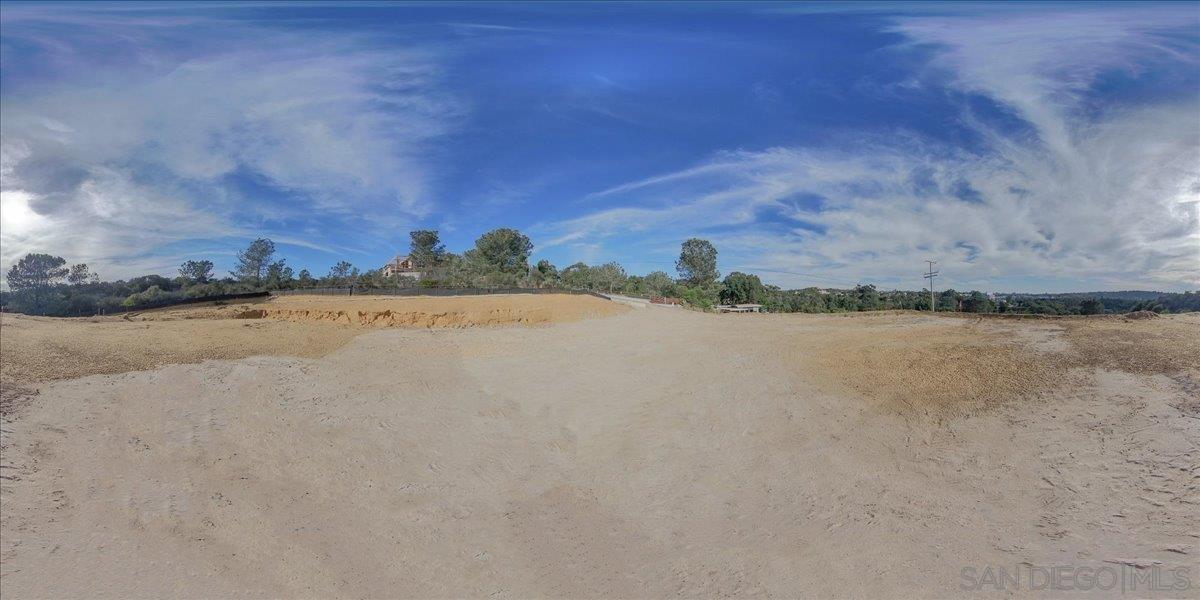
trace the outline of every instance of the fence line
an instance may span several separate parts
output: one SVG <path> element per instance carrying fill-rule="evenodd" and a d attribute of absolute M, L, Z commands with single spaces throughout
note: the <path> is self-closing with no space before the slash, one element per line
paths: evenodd
<path fill-rule="evenodd" d="M 102 311 L 97 314 L 118 314 L 193 304 L 221 301 L 240 300 L 266 297 L 271 293 L 266 291 L 254 292 L 225 294 L 188 298 L 177 298 L 129 307 L 124 307 Z"/>
<path fill-rule="evenodd" d="M 529 288 L 507 287 L 488 288 L 468 287 L 427 287 L 393 288 L 331 287 L 323 287 L 226 294 L 189 298 L 178 298 L 130 307 L 102 311 L 97 314 L 118 314 L 208 302 L 245 300 L 270 296 L 307 295 L 345 295 L 442 296 L 460 296 L 502 294 L 562 294 L 589 295 L 604 299 L 611 299 L 607 296 L 593 291 L 563 288 Z"/>

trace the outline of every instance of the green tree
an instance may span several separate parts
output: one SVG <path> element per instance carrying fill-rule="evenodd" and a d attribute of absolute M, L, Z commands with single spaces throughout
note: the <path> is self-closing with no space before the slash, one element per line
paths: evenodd
<path fill-rule="evenodd" d="M 315 286 L 316 281 L 307 269 L 303 269 L 298 273 L 297 282 L 298 286 L 302 288 L 310 288 Z"/>
<path fill-rule="evenodd" d="M 409 255 L 415 266 L 426 270 L 441 264 L 445 257 L 445 246 L 441 243 L 438 230 L 415 230 L 410 232 L 410 250 Z"/>
<path fill-rule="evenodd" d="M 359 270 L 347 261 L 343 260 L 334 265 L 330 270 L 327 277 L 333 285 L 347 285 L 359 277 Z"/>
<path fill-rule="evenodd" d="M 469 259 L 479 261 L 485 268 L 502 273 L 524 275 L 528 269 L 527 260 L 533 248 L 533 244 L 529 238 L 517 230 L 509 228 L 499 228 L 483 234 L 475 243 L 475 249 L 468 251 Z"/>
<path fill-rule="evenodd" d="M 681 253 L 676 263 L 676 268 L 682 280 L 690 286 L 708 286 L 717 280 L 719 276 L 717 269 L 717 250 L 709 241 L 696 238 L 690 238 L 681 245 Z"/>
<path fill-rule="evenodd" d="M 610 262 L 599 266 L 594 269 L 596 284 L 612 293 L 614 289 L 618 289 L 623 288 L 627 277 L 626 271 L 618 262 Z"/>
<path fill-rule="evenodd" d="M 962 309 L 964 312 L 977 313 L 992 313 L 996 311 L 995 303 L 983 293 L 976 291 L 972 291 L 962 300 Z"/>
<path fill-rule="evenodd" d="M 236 268 L 231 274 L 238 279 L 256 284 L 261 284 L 272 262 L 271 260 L 275 252 L 275 244 L 269 239 L 261 238 L 252 242 L 245 250 L 238 253 Z"/>
<path fill-rule="evenodd" d="M 560 277 L 564 284 L 573 288 L 586 288 L 590 289 L 594 283 L 592 275 L 592 268 L 582 262 L 578 262 L 565 268 L 561 273 Z"/>
<path fill-rule="evenodd" d="M 679 291 L 679 297 L 685 302 L 691 306 L 705 310 L 711 309 L 718 299 L 716 291 L 711 287 L 682 287 Z"/>
<path fill-rule="evenodd" d="M 546 259 L 542 259 L 536 264 L 534 272 L 535 280 L 540 287 L 554 287 L 559 282 L 559 273 L 556 267 Z"/>
<path fill-rule="evenodd" d="M 34 314 L 47 314 L 54 286 L 60 283 L 69 273 L 69 269 L 64 266 L 66 262 L 63 258 L 46 254 L 35 253 L 26 255 L 11 267 L 7 274 L 7 283 L 14 292 L 21 294 L 25 301 L 20 303 L 23 309 Z"/>
<path fill-rule="evenodd" d="M 87 282 L 93 278 L 93 274 L 90 271 L 88 265 L 81 263 L 72 266 L 67 276 L 67 281 L 72 285 L 80 285 Z"/>
<path fill-rule="evenodd" d="M 948 289 L 938 294 L 937 311 L 959 311 L 959 302 L 961 298 L 958 292 L 952 289 Z"/>
<path fill-rule="evenodd" d="M 765 298 L 762 303 L 769 312 L 789 312 L 822 313 L 828 310 L 825 297 L 818 288 L 811 287 L 798 290 L 781 290 L 774 286 L 765 286 Z"/>
<path fill-rule="evenodd" d="M 64 266 L 66 262 L 63 258 L 45 254 L 35 254 L 26 255 L 11 267 L 7 275 L 7 281 L 12 291 L 22 291 L 49 287 L 58 283 L 69 274 L 69 269 Z"/>
<path fill-rule="evenodd" d="M 1104 304 L 1100 300 L 1093 298 L 1085 298 L 1080 305 L 1080 314 L 1087 315 L 1103 314 L 1105 310 Z"/>
<path fill-rule="evenodd" d="M 200 284 L 208 283 L 212 278 L 214 265 L 212 261 L 208 260 L 188 260 L 179 267 L 179 275 L 191 283 Z"/>
<path fill-rule="evenodd" d="M 731 304 L 762 303 L 766 291 L 758 276 L 734 271 L 725 278 L 723 288 L 721 292 L 721 300 L 726 303 Z"/>
<path fill-rule="evenodd" d="M 871 311 L 881 309 L 883 305 L 878 292 L 874 285 L 858 285 L 855 289 L 855 294 L 857 297 L 859 311 Z"/>
<path fill-rule="evenodd" d="M 653 271 L 645 276 L 642 281 L 643 287 L 652 294 L 659 296 L 671 296 L 675 295 L 676 282 L 665 271 Z"/>
<path fill-rule="evenodd" d="M 272 289 L 282 289 L 290 287 L 294 279 L 293 269 L 286 264 L 286 259 L 281 259 L 271 263 L 268 267 L 265 279 L 265 286 Z"/>
<path fill-rule="evenodd" d="M 829 290 L 829 293 L 825 296 L 828 309 L 831 312 L 853 312 L 859 310 L 859 304 L 858 295 L 852 291 L 840 290 Z"/>
<path fill-rule="evenodd" d="M 121 304 L 126 307 L 133 307 L 169 301 L 182 297 L 181 292 L 173 292 L 164 290 L 155 284 L 143 291 L 129 295 Z"/>

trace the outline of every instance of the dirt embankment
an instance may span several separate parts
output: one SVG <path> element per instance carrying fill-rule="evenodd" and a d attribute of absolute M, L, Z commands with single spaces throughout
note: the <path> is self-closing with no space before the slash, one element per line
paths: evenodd
<path fill-rule="evenodd" d="M 629 310 L 625 306 L 590 296 L 555 294 L 551 295 L 507 295 L 460 297 L 405 297 L 371 296 L 360 297 L 288 296 L 253 306 L 234 314 L 239 319 L 269 319 L 296 322 L 325 322 L 374 327 L 458 328 L 521 325 L 546 325 L 614 315 Z"/>
<path fill-rule="evenodd" d="M 170 364 L 196 363 L 211 359 L 234 359 L 260 355 L 315 358 L 339 348 L 364 330 L 346 325 L 430 328 L 550 324 L 618 314 L 629 308 L 591 296 L 561 295 L 499 295 L 470 297 L 432 298 L 292 296 L 257 302 L 161 309 L 117 316 L 88 318 L 54 318 L 9 314 L 0 315 L 0 412 L 11 412 L 17 399 L 34 393 L 39 383 L 94 375 L 146 370 Z"/>
<path fill-rule="evenodd" d="M 171 364 L 197 363 L 212 359 L 236 359 L 254 355 L 318 357 L 340 347 L 359 333 L 351 328 L 319 323 L 303 325 L 284 322 L 250 322 L 231 320 L 192 319 L 161 322 L 147 322 L 111 317 L 88 319 L 65 319 L 5 314 L 0 317 L 0 412 L 10 412 L 16 399 L 34 393 L 38 384 L 99 374 L 110 374 L 151 369 Z"/>

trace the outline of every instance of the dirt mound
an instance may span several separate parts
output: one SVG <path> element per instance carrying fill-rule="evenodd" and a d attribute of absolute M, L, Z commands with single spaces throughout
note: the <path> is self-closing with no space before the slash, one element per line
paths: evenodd
<path fill-rule="evenodd" d="M 238 319 L 270 319 L 301 323 L 315 322 L 372 327 L 438 328 L 496 327 L 515 325 L 545 325 L 613 315 L 628 310 L 625 306 L 595 297 L 565 294 L 546 295 L 507 295 L 456 297 L 408 297 L 368 296 L 362 297 L 288 296 L 236 312 L 232 316 Z"/>
<path fill-rule="evenodd" d="M 316 322 L 372 327 L 445 328 L 488 327 L 511 325 L 532 325 L 559 322 L 552 310 L 534 310 L 528 311 L 501 309 L 486 311 L 462 311 L 432 312 L 395 310 L 369 311 L 281 309 L 250 309 L 235 314 L 236 319 L 273 319 L 299 323 Z"/>
<path fill-rule="evenodd" d="M 435 298 L 290 296 L 265 302 L 179 307 L 116 316 L 85 318 L 55 318 L 8 314 L 0 316 L 3 346 L 0 356 L 0 413 L 8 414 L 20 406 L 22 399 L 36 394 L 38 383 L 97 374 L 111 374 L 150 369 L 169 364 L 201 362 L 208 359 L 234 359 L 257 355 L 318 357 L 340 347 L 364 330 L 346 325 L 378 327 L 451 328 L 549 324 L 617 314 L 629 310 L 626 306 L 589 296 L 557 294 Z"/>
<path fill-rule="evenodd" d="M 354 329 L 330 324 L 299 324 L 283 322 L 245 322 L 226 319 L 212 320 L 184 319 L 149 322 L 110 317 L 84 319 L 36 317 L 5 313 L 0 318 L 0 337 L 3 341 L 0 356 L 0 412 L 6 414 L 19 407 L 21 398 L 33 396 L 39 383 L 98 374 L 111 374 L 150 369 L 169 364 L 196 363 L 211 359 L 233 359 L 259 355 L 318 357 L 340 347 L 361 332 Z"/>

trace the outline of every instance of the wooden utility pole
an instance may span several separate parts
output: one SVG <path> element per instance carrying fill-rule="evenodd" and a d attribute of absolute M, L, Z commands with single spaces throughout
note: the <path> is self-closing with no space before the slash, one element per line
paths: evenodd
<path fill-rule="evenodd" d="M 929 284 L 931 304 L 931 312 L 936 312 L 936 301 L 934 295 L 934 279 L 939 273 L 939 271 L 934 271 L 932 266 L 938 262 L 931 260 L 925 260 L 928 264 L 928 272 L 923 277 L 929 280 Z"/>

